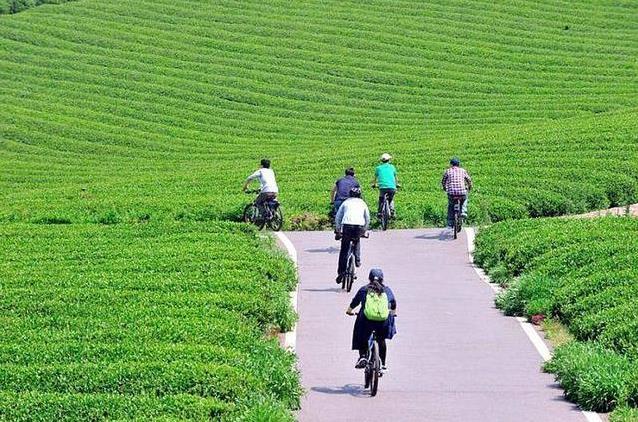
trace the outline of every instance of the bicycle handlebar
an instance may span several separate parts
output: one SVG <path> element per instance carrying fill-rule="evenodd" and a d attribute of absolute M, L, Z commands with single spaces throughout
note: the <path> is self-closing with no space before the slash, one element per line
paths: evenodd
<path fill-rule="evenodd" d="M 244 193 L 249 194 L 256 194 L 261 193 L 261 190 L 253 189 L 251 190 L 245 190 Z"/>

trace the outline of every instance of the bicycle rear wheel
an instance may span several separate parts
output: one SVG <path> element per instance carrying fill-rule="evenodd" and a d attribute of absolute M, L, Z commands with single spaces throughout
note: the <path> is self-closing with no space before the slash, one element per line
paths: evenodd
<path fill-rule="evenodd" d="M 459 217 L 458 213 L 455 212 L 454 219 L 454 239 L 457 239 L 458 235 L 459 230 L 460 232 L 459 223 Z"/>
<path fill-rule="evenodd" d="M 280 231 L 283 225 L 283 213 L 281 209 L 281 206 L 278 206 L 274 212 L 272 218 L 268 221 L 268 225 L 271 230 L 276 231 Z"/>
<path fill-rule="evenodd" d="M 350 293 L 355 277 L 355 268 L 354 255 L 351 253 L 349 256 L 347 269 L 346 282 L 346 291 Z"/>
<path fill-rule="evenodd" d="M 379 375 L 381 369 L 381 365 L 380 360 L 377 341 L 375 340 L 372 347 L 371 356 L 371 361 L 370 370 L 371 374 L 370 385 L 370 394 L 372 397 L 376 396 L 378 391 Z"/>
<path fill-rule="evenodd" d="M 383 204 L 381 216 L 381 226 L 383 231 L 387 230 L 389 221 L 389 206 L 388 201 L 386 196 Z"/>

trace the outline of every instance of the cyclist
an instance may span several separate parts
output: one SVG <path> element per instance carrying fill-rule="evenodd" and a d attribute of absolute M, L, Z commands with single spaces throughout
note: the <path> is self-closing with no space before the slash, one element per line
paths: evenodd
<path fill-rule="evenodd" d="M 359 289 L 353 298 L 346 312 L 349 315 L 354 315 L 353 309 L 361 305 L 354 325 L 352 341 L 352 350 L 359 350 L 359 357 L 354 368 L 363 368 L 367 365 L 368 340 L 373 331 L 376 333 L 376 337 L 379 345 L 379 353 L 382 365 L 382 372 L 387 371 L 386 362 L 387 352 L 386 339 L 391 339 L 396 333 L 394 318 L 396 314 L 396 300 L 392 291 L 389 287 L 384 285 L 384 276 L 382 270 L 377 268 L 372 268 L 369 274 L 369 284 Z M 374 321 L 367 318 L 365 313 L 366 301 L 369 296 L 375 294 L 380 295 L 385 294 L 387 299 L 389 311 L 386 321 Z"/>
<path fill-rule="evenodd" d="M 377 217 L 381 219 L 382 210 L 385 196 L 387 196 L 390 207 L 391 218 L 395 217 L 394 197 L 397 189 L 400 185 L 398 180 L 397 171 L 394 165 L 390 163 L 392 156 L 384 152 L 380 158 L 381 164 L 376 167 L 375 172 L 375 176 L 372 183 L 373 188 L 379 187 L 379 199 L 378 204 Z"/>
<path fill-rule="evenodd" d="M 453 157 L 450 161 L 450 167 L 443 173 L 442 184 L 443 190 L 447 193 L 448 197 L 447 220 L 447 225 L 449 228 L 453 227 L 454 221 L 454 197 L 458 196 L 462 197 L 462 205 L 461 214 L 463 218 L 467 217 L 468 194 L 472 187 L 472 180 L 467 171 L 460 166 L 460 159 L 457 157 Z"/>
<path fill-rule="evenodd" d="M 261 159 L 261 167 L 248 177 L 244 184 L 243 189 L 244 193 L 248 188 L 249 183 L 253 180 L 258 179 L 261 186 L 260 193 L 255 200 L 254 204 L 263 209 L 265 203 L 275 200 L 278 194 L 278 187 L 277 185 L 274 171 L 270 168 L 271 164 L 270 160 L 266 159 Z"/>
<path fill-rule="evenodd" d="M 349 193 L 352 188 L 360 188 L 360 185 L 355 176 L 355 169 L 351 167 L 345 170 L 345 176 L 337 180 L 331 192 L 331 201 L 333 216 L 335 215 L 343 202 L 349 197 Z"/>
<path fill-rule="evenodd" d="M 360 267 L 361 263 L 360 242 L 360 237 L 364 235 L 369 225 L 370 217 L 368 206 L 361 198 L 361 189 L 357 187 L 352 187 L 349 192 L 349 198 L 343 202 L 339 209 L 335 218 L 335 240 L 341 240 L 341 244 L 338 265 L 336 282 L 341 283 L 346 270 L 349 246 L 351 241 L 353 243 L 355 262 L 356 267 Z"/>

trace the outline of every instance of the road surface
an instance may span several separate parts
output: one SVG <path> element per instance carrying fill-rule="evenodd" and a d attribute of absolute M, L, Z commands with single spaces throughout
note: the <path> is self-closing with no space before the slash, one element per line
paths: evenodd
<path fill-rule="evenodd" d="M 329 232 L 286 232 L 297 250 L 300 279 L 298 302 L 300 320 L 297 327 L 297 350 L 303 385 L 307 391 L 298 416 L 300 421 L 486 421 L 585 422 L 585 417 L 578 407 L 562 399 L 562 391 L 555 383 L 552 375 L 541 373 L 542 359 L 516 320 L 505 317 L 493 306 L 493 289 L 480 279 L 469 262 L 465 235 L 453 241 L 448 232 L 440 229 L 374 231 L 369 238 L 362 240 L 362 267 L 357 271 L 360 275 L 351 294 L 344 293 L 334 281 L 339 245 Z M 350 350 L 353 319 L 344 314 L 353 292 L 362 285 L 371 267 L 382 267 L 386 276 L 386 282 L 394 291 L 398 301 L 397 335 L 388 345 L 388 374 L 380 379 L 379 396 L 372 398 L 363 390 L 363 371 L 353 368 L 358 353 Z"/>

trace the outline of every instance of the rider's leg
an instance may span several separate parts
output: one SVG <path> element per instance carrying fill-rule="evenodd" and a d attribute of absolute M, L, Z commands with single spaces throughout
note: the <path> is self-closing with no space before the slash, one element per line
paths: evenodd
<path fill-rule="evenodd" d="M 345 228 L 341 240 L 340 251 L 339 255 L 338 268 L 337 270 L 338 276 L 342 276 L 346 271 L 348 252 L 350 240 L 349 236 L 346 235 Z M 336 281 L 340 283 L 340 280 Z"/>
<path fill-rule="evenodd" d="M 361 259 L 360 242 L 360 238 L 358 234 L 352 238 L 354 256 L 355 258 L 355 263 L 356 267 L 360 267 L 361 265 Z"/>
<path fill-rule="evenodd" d="M 396 190 L 394 189 L 387 189 L 386 194 L 387 195 L 390 208 L 390 212 L 393 217 L 395 213 L 394 195 L 395 197 Z"/>
<path fill-rule="evenodd" d="M 380 339 L 378 340 L 379 348 L 379 354 L 382 366 L 386 366 L 387 349 L 386 340 L 384 339 Z"/>
<path fill-rule="evenodd" d="M 463 218 L 466 218 L 468 214 L 467 211 L 469 199 L 469 195 L 465 195 L 462 204 L 461 210 L 461 214 Z"/>
<path fill-rule="evenodd" d="M 377 213 L 377 217 L 381 217 L 383 206 L 385 199 L 385 192 L 384 194 L 385 189 L 381 189 L 380 187 L 379 192 L 378 206 Z"/>
<path fill-rule="evenodd" d="M 448 198 L 447 217 L 447 227 L 452 228 L 454 224 L 454 200 L 453 196 L 448 194 Z"/>

